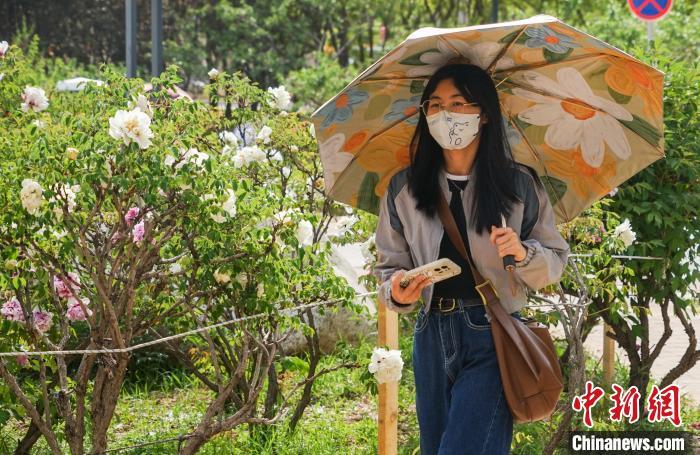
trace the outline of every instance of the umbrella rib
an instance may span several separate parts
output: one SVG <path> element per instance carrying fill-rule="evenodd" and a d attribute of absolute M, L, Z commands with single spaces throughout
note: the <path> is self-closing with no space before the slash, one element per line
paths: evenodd
<path fill-rule="evenodd" d="M 506 116 L 511 124 L 519 133 L 525 142 L 532 154 L 542 167 L 546 176 L 550 177 L 548 170 L 544 162 L 533 146 L 530 142 L 522 129 L 513 121 L 513 117 L 509 114 Z M 566 222 L 571 221 L 569 216 L 563 204 L 559 203 L 560 207 L 564 215 Z M 556 194 L 553 186 L 548 180 L 544 184 L 549 186 L 552 194 Z M 557 203 L 561 202 L 561 198 Z"/>
<path fill-rule="evenodd" d="M 520 65 L 510 68 L 495 71 L 495 74 L 499 75 L 504 73 L 508 74 L 504 80 L 508 78 L 515 72 L 519 71 L 535 69 L 551 65 L 553 65 L 553 63 L 548 62 L 544 62 L 534 63 L 532 64 Z M 585 54 L 574 57 L 568 58 L 560 63 L 568 63 L 586 59 L 591 58 L 598 58 L 608 56 L 615 58 L 622 58 L 620 57 L 604 53 L 588 53 L 590 54 Z"/>
<path fill-rule="evenodd" d="M 499 59 L 501 59 L 511 48 L 525 31 L 527 27 L 526 24 L 518 33 L 511 42 L 510 42 L 500 50 L 498 54 L 494 59 L 488 66 L 485 70 L 493 77 L 495 70 L 495 66 Z"/>

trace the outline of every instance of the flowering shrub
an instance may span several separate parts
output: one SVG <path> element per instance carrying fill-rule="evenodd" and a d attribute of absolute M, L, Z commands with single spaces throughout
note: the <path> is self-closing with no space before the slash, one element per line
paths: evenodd
<path fill-rule="evenodd" d="M 246 422 L 269 423 L 278 420 L 290 403 L 281 399 L 266 400 L 265 420 L 259 417 L 258 396 L 273 384 L 275 364 L 282 356 L 275 349 L 286 331 L 294 327 L 314 328 L 311 314 L 287 309 L 320 299 L 350 300 L 353 290 L 332 272 L 328 258 L 330 240 L 324 234 L 331 217 L 344 211 L 323 196 L 322 176 L 308 122 L 283 109 L 290 105 L 282 87 L 265 92 L 237 75 L 217 73 L 210 88 L 211 105 L 171 98 L 169 90 L 177 80 L 175 67 L 152 81 L 154 89 L 146 94 L 142 81 L 126 79 L 105 67 L 102 85 L 87 83 L 80 93 L 64 93 L 27 85 L 34 78 L 17 48 L 0 46 L 0 73 L 6 74 L 0 84 L 0 128 L 11 133 L 0 138 L 4 155 L 0 167 L 0 294 L 1 299 L 0 350 L 9 351 L 128 348 L 138 339 L 154 338 L 252 314 L 266 313 L 269 317 L 159 345 L 177 358 L 216 394 L 194 437 L 181 450 L 190 454 L 215 434 Z M 11 394 L 16 401 L 0 414 L 0 427 L 11 412 L 17 419 L 27 414 L 54 452 L 84 453 L 87 440 L 95 453 L 105 449 L 107 432 L 129 361 L 129 353 L 116 353 L 21 357 L 16 362 L 0 358 L 0 395 Z M 310 388 L 315 376 L 301 384 Z"/>

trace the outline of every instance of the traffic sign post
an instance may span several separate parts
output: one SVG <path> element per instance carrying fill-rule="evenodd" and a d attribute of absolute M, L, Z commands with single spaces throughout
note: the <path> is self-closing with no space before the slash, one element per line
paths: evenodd
<path fill-rule="evenodd" d="M 635 16 L 640 19 L 647 22 L 647 37 L 649 41 L 653 41 L 654 22 L 664 17 L 669 11 L 672 4 L 672 0 L 628 0 L 628 5 Z"/>

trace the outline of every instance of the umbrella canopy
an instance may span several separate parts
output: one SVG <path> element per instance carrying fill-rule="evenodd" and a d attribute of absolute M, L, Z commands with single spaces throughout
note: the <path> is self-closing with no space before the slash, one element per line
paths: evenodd
<path fill-rule="evenodd" d="M 329 197 L 376 214 L 379 200 L 393 175 L 409 164 L 409 144 L 418 121 L 420 99 L 428 79 L 441 66 L 456 61 L 473 63 L 487 70 L 496 84 L 509 142 L 516 161 L 531 166 L 537 171 L 546 187 L 559 222 L 569 221 L 620 184 L 656 160 L 663 157 L 662 72 L 609 45 L 550 16 L 539 15 L 526 20 L 453 29 L 422 28 L 409 35 L 404 41 L 366 69 L 340 92 L 311 114 L 324 170 L 325 191 Z"/>

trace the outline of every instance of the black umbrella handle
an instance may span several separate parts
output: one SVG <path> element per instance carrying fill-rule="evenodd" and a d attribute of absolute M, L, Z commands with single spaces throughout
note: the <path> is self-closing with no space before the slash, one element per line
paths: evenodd
<path fill-rule="evenodd" d="M 508 255 L 503 257 L 503 265 L 505 270 L 511 271 L 515 269 L 515 259 L 514 255 Z M 507 227 L 505 219 L 506 218 L 502 215 L 501 214 L 502 228 L 503 228 Z"/>

